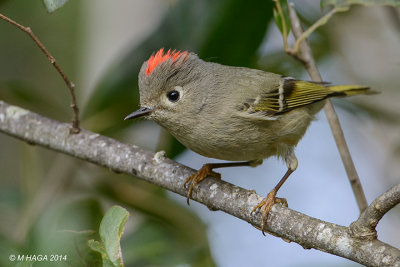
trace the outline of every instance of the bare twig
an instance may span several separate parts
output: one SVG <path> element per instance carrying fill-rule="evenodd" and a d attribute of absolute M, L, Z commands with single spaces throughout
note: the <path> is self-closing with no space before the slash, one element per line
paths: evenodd
<path fill-rule="evenodd" d="M 326 14 L 317 21 L 306 30 L 300 36 L 296 37 L 296 42 L 293 48 L 293 52 L 297 54 L 299 50 L 300 43 L 301 43 L 308 38 L 311 33 L 313 32 L 319 27 L 327 23 L 330 18 L 337 12 L 337 8 L 333 8 Z"/>
<path fill-rule="evenodd" d="M 279 13 L 282 19 L 282 31 L 283 43 L 285 51 L 290 49 L 289 48 L 288 41 L 287 42 L 288 35 L 286 21 L 284 17 L 284 14 L 281 6 L 279 0 L 274 0 L 276 7 L 277 12 Z"/>
<path fill-rule="evenodd" d="M 279 14 L 281 18 L 282 22 L 282 34 L 284 50 L 286 53 L 290 55 L 304 64 L 306 64 L 306 63 L 303 58 L 300 57 L 298 53 L 294 51 L 295 50 L 291 48 L 288 43 L 288 37 L 289 33 L 287 31 L 287 27 L 286 22 L 285 15 L 281 6 L 279 0 L 274 0 L 276 6 L 276 10 Z"/>
<path fill-rule="evenodd" d="M 183 185 L 186 179 L 196 171 L 166 158 L 155 158 L 153 153 L 142 149 L 134 145 L 124 144 L 113 139 L 81 129 L 81 133 L 77 136 L 70 133 L 68 124 L 58 122 L 4 102 L 0 101 L 0 131 L 29 143 L 38 145 L 105 167 L 118 173 L 123 173 L 140 178 L 186 197 L 187 193 Z M 362 241 L 350 235 L 349 228 L 316 219 L 279 205 L 274 205 L 268 217 L 266 224 L 266 230 L 283 238 L 297 243 L 306 248 L 313 248 L 349 259 L 368 266 L 400 266 L 400 250 L 378 240 L 372 240 Z M 261 228 L 261 215 L 257 213 L 251 217 L 250 212 L 263 198 L 251 190 L 246 190 L 216 178 L 209 177 L 200 183 L 192 198 L 213 210 L 220 210 Z"/>
<path fill-rule="evenodd" d="M 337 146 L 349 180 L 358 205 L 360 212 L 364 211 L 368 206 L 362 186 L 347 145 L 337 114 L 334 109 L 332 102 L 328 99 L 325 104 L 324 109 Z M 299 53 L 298 57 L 303 61 L 306 69 L 313 81 L 321 82 L 322 78 L 319 72 L 306 39 L 304 39 L 299 45 Z M 303 36 L 303 31 L 295 10 L 293 3 L 289 3 L 289 9 L 292 26 L 292 30 L 294 35 L 297 40 Z M 329 15 L 332 16 L 336 11 Z"/>
<path fill-rule="evenodd" d="M 29 35 L 37 45 L 40 49 L 47 57 L 50 62 L 62 77 L 69 90 L 71 97 L 71 105 L 70 105 L 73 110 L 73 116 L 71 133 L 79 133 L 80 130 L 79 125 L 79 110 L 77 104 L 74 88 L 75 88 L 75 84 L 69 80 L 67 76 L 62 70 L 60 66 L 57 63 L 55 59 L 40 41 L 35 35 L 32 31 L 30 27 L 26 27 L 22 25 L 0 13 L 0 18 L 13 25 Z"/>
<path fill-rule="evenodd" d="M 400 183 L 390 189 L 386 192 L 373 201 L 360 215 L 357 221 L 353 222 L 350 226 L 350 232 L 352 236 L 363 239 L 371 240 L 377 238 L 376 227 L 381 218 L 391 209 L 395 206 L 400 203 Z"/>
<path fill-rule="evenodd" d="M 298 36 L 296 36 L 296 40 L 295 44 L 293 48 L 290 47 L 288 43 L 288 35 L 286 22 L 285 15 L 279 0 L 274 0 L 276 6 L 276 10 L 281 17 L 282 27 L 282 33 L 284 49 L 286 53 L 290 55 L 304 64 L 307 64 L 307 61 L 299 55 L 299 48 L 302 42 L 308 38 L 311 33 L 315 31 L 319 27 L 327 23 L 332 16 L 338 11 L 336 8 L 331 9 L 328 13 L 323 16 L 304 32 L 301 28 L 300 24 L 299 24 L 301 31 L 297 31 Z"/>

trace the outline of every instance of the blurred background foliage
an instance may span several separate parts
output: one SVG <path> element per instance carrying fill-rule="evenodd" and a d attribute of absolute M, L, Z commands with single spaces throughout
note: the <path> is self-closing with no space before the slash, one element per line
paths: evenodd
<path fill-rule="evenodd" d="M 116 203 L 133 211 L 122 240 L 123 255 L 126 266 L 215 266 L 207 239 L 206 226 L 190 209 L 171 200 L 162 189 L 137 179 L 112 172 L 72 158 L 42 148 L 29 145 L 4 135 L 0 135 L 1 158 L 0 163 L 0 266 L 10 266 L 8 254 L 68 254 L 67 266 L 97 266 L 100 261 L 100 256 L 89 250 L 85 242 L 89 239 L 98 239 L 97 229 L 105 210 Z M 273 2 L 264 0 L 243 1 L 239 0 L 156 1 L 164 12 L 157 26 L 143 40 L 128 47 L 113 59 L 93 88 L 83 88 L 82 68 L 83 48 L 86 34 L 83 26 L 86 20 L 85 6 L 82 1 L 70 0 L 64 7 L 49 15 L 40 1 L 4 0 L 0 2 L 0 12 L 26 26 L 30 26 L 42 42 L 55 57 L 64 70 L 76 83 L 83 128 L 156 150 L 166 150 L 168 157 L 177 157 L 185 148 L 167 133 L 161 130 L 158 139 L 142 141 L 141 135 L 154 126 L 145 121 L 124 122 L 123 118 L 138 107 L 137 75 L 142 63 L 155 51 L 162 47 L 197 52 L 201 58 L 230 65 L 253 67 L 297 77 L 305 76 L 302 65 L 281 51 L 281 39 L 272 41 L 269 37 L 274 30 L 272 12 Z M 7 23 L 0 20 L 0 99 L 26 108 L 57 120 L 67 121 L 71 120 L 70 98 L 64 83 L 44 56 L 28 36 Z M 391 125 L 398 124 L 399 116 L 398 105 L 396 112 L 381 102 L 360 100 L 349 106 L 345 100 L 336 102 L 351 113 L 360 114 L 360 110 L 380 121 Z M 311 44 L 317 61 L 322 62 L 340 54 L 334 28 L 323 27 L 311 36 Z M 309 0 L 298 7 L 305 26 L 317 19 L 321 14 Z M 356 72 L 347 75 L 346 79 L 366 84 L 378 83 L 380 88 L 393 88 L 392 79 L 386 83 L 372 79 L 367 80 Z M 400 137 L 395 148 L 388 149 L 388 156 L 399 158 Z M 266 41 L 277 44 L 280 49 L 266 49 Z M 347 14 L 339 14 L 331 23 L 346 18 Z M 54 266 L 47 261 L 34 266 Z M 91 95 L 84 101 L 82 95 Z"/>

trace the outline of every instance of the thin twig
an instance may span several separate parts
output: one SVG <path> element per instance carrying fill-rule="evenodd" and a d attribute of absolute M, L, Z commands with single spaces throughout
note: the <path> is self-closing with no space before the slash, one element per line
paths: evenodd
<path fill-rule="evenodd" d="M 334 109 L 332 102 L 328 99 L 324 107 L 325 112 L 343 163 L 348 177 L 360 211 L 360 212 L 364 211 L 368 206 L 364 192 L 347 144 L 337 114 Z M 302 60 L 308 73 L 313 81 L 320 82 L 323 80 L 317 67 L 306 38 L 299 44 L 299 56 Z M 293 33 L 296 39 L 303 37 L 303 31 L 295 10 L 293 3 L 289 3 L 289 10 L 292 26 Z"/>
<path fill-rule="evenodd" d="M 279 0 L 274 0 L 276 6 L 276 10 L 279 14 L 282 20 L 282 34 L 284 50 L 285 52 L 301 62 L 301 63 L 306 64 L 306 62 L 300 57 L 298 53 L 294 51 L 295 50 L 291 48 L 288 43 L 288 37 L 289 33 L 287 31 L 285 15 L 281 6 Z"/>
<path fill-rule="evenodd" d="M 130 144 L 125 144 L 113 139 L 82 129 L 80 135 L 69 135 L 69 124 L 58 122 L 19 107 L 10 105 L 0 101 L 0 131 L 29 143 L 34 144 L 78 158 L 118 172 L 137 177 L 186 197 L 187 192 L 183 185 L 187 177 L 195 173 L 196 171 L 167 158 L 155 158 L 155 154 Z M 343 257 L 368 266 L 400 266 L 400 250 L 378 240 L 360 240 L 350 235 L 349 228 L 316 219 L 279 205 L 274 205 L 268 217 L 265 228 L 270 232 L 296 243 L 306 248 L 312 248 Z M 200 202 L 213 210 L 220 210 L 256 226 L 261 227 L 261 216 L 258 212 L 252 216 L 250 212 L 263 198 L 252 190 L 247 190 L 213 177 L 209 177 L 199 184 L 193 195 L 193 200 Z"/>
<path fill-rule="evenodd" d="M 294 53 L 298 54 L 300 43 L 301 43 L 308 38 L 311 33 L 313 32 L 319 27 L 327 23 L 330 18 L 338 11 L 336 10 L 338 9 L 334 8 L 331 10 L 317 21 L 312 25 L 297 38 L 296 37 L 296 42 L 293 49 Z"/>
<path fill-rule="evenodd" d="M 286 21 L 284 17 L 284 14 L 281 6 L 279 0 L 274 0 L 276 7 L 277 12 L 279 13 L 282 19 L 282 33 L 284 49 L 289 49 L 289 47 L 287 39 L 289 33 L 287 32 L 287 28 Z"/>
<path fill-rule="evenodd" d="M 377 238 L 376 227 L 378 223 L 385 214 L 395 206 L 400 203 L 400 184 L 393 187 L 373 201 L 360 215 L 357 221 L 353 222 L 350 226 L 350 232 L 352 236 L 366 240 L 372 240 Z"/>
<path fill-rule="evenodd" d="M 71 105 L 70 105 L 73 110 L 73 114 L 72 127 L 71 132 L 76 134 L 80 132 L 79 123 L 79 110 L 77 104 L 74 88 L 75 88 L 75 84 L 69 80 L 67 76 L 62 70 L 60 66 L 57 63 L 55 59 L 40 41 L 35 35 L 32 31 L 30 27 L 26 27 L 22 25 L 0 13 L 0 18 L 13 25 L 29 35 L 37 45 L 40 49 L 47 57 L 50 62 L 62 77 L 69 90 L 71 97 Z"/>

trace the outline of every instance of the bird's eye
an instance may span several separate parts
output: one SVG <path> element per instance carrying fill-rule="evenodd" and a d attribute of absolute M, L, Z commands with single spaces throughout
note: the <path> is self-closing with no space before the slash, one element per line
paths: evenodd
<path fill-rule="evenodd" d="M 180 96 L 180 93 L 178 91 L 174 90 L 171 90 L 173 91 L 169 91 L 167 94 L 167 98 L 172 102 L 175 102 L 179 100 Z"/>

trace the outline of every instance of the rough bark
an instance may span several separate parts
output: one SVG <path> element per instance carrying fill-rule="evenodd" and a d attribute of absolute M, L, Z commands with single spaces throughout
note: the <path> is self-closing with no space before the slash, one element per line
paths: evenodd
<path fill-rule="evenodd" d="M 70 130 L 70 124 L 58 122 L 21 108 L 0 101 L 0 131 L 6 134 L 20 139 L 28 143 L 42 146 L 52 150 L 67 154 L 121 173 L 125 173 L 140 178 L 183 196 L 187 193 L 183 185 L 187 177 L 194 173 L 193 169 L 189 168 L 163 156 L 163 153 L 155 153 L 144 150 L 137 146 L 124 143 L 83 129 L 79 134 L 72 134 Z M 378 240 L 365 240 L 352 236 L 348 227 L 341 226 L 313 218 L 290 209 L 278 205 L 274 205 L 266 223 L 266 230 L 280 237 L 297 243 L 306 248 L 313 248 L 343 257 L 368 266 L 400 266 L 400 250 Z M 248 222 L 257 227 L 261 227 L 261 217 L 258 212 L 253 216 L 249 215 L 253 208 L 262 198 L 253 191 L 244 189 L 218 179 L 210 177 L 200 183 L 192 198 L 213 210 L 220 210 Z"/>

